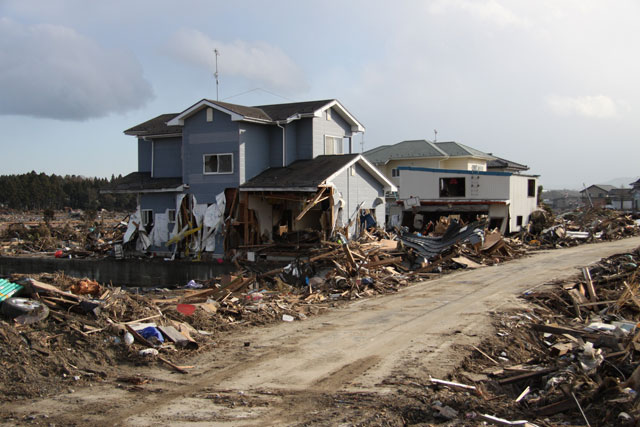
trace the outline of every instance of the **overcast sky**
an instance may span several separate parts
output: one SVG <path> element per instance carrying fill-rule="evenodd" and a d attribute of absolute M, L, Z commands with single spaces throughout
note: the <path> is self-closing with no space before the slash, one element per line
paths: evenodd
<path fill-rule="evenodd" d="M 321 1 L 174 1 L 0 0 L 0 117 L 2 160 L 1 174 L 36 172 L 93 176 L 123 175 L 136 170 L 137 142 L 123 130 L 163 113 L 178 113 L 203 98 L 216 98 L 213 48 L 219 49 L 220 100 L 247 105 L 336 98 L 365 126 L 364 150 L 409 139 L 433 139 L 436 128 L 438 141 L 453 140 L 529 166 L 531 173 L 540 174 L 544 188 L 572 188 L 640 175 L 640 58 L 638 54 L 640 3 L 635 0 L 523 0 Z"/>

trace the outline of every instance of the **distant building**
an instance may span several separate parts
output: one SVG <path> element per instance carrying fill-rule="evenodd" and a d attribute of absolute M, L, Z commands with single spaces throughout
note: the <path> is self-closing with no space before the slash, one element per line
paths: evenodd
<path fill-rule="evenodd" d="M 418 213 L 425 223 L 444 215 L 457 214 L 472 220 L 479 215 L 488 215 L 491 228 L 498 228 L 504 233 L 519 231 L 528 224 L 530 215 L 537 207 L 537 197 L 538 175 L 527 175 L 520 173 L 529 170 L 527 166 L 491 155 L 457 142 L 433 142 L 425 140 L 410 140 L 375 148 L 364 153 L 365 157 L 382 171 L 398 188 L 398 194 L 387 195 L 388 213 L 391 221 L 413 226 L 413 219 Z"/>

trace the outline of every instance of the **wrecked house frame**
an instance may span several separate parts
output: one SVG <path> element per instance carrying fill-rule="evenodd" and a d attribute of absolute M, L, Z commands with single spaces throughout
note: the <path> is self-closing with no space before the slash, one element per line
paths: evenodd
<path fill-rule="evenodd" d="M 353 135 L 364 131 L 364 127 L 336 99 L 251 107 L 203 99 L 180 113 L 164 114 L 126 130 L 125 134 L 136 137 L 138 142 L 138 171 L 126 176 L 105 192 L 128 192 L 138 194 L 138 209 L 131 217 L 124 247 L 142 252 L 201 258 L 204 253 L 221 258 L 235 248 L 265 243 L 288 232 L 314 229 L 329 238 L 340 227 L 348 234 L 357 233 L 361 216 L 384 221 L 384 193 L 396 189 L 375 167 L 360 155 L 351 154 Z"/>

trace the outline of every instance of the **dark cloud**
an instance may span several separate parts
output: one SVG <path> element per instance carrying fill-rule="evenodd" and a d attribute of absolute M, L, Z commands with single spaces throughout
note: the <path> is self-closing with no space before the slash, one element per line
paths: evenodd
<path fill-rule="evenodd" d="M 123 112 L 142 107 L 153 97 L 151 85 L 144 77 L 140 64 L 133 55 L 125 51 L 106 48 L 70 28 L 56 25 L 40 25 L 26 26 L 5 18 L 0 19 L 0 115 L 19 115 L 66 120 L 83 120 L 105 116 L 111 113 Z"/>

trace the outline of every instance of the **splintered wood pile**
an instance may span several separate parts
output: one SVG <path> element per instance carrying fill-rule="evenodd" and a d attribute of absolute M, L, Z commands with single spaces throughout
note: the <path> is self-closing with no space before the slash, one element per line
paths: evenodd
<path fill-rule="evenodd" d="M 640 390 L 640 278 L 639 270 L 640 248 L 631 253 L 613 256 L 582 270 L 574 281 L 551 284 L 545 290 L 523 295 L 533 306 L 532 310 L 504 313 L 496 320 L 497 336 L 476 347 L 461 367 L 464 372 L 453 376 L 452 381 L 475 388 L 476 393 L 463 404 L 474 407 L 476 411 L 499 416 L 506 420 L 527 420 L 538 425 L 636 425 L 640 420 L 640 401 L 637 397 Z M 455 409 L 461 402 L 455 388 L 449 387 L 448 392 L 440 391 L 437 398 Z"/>

